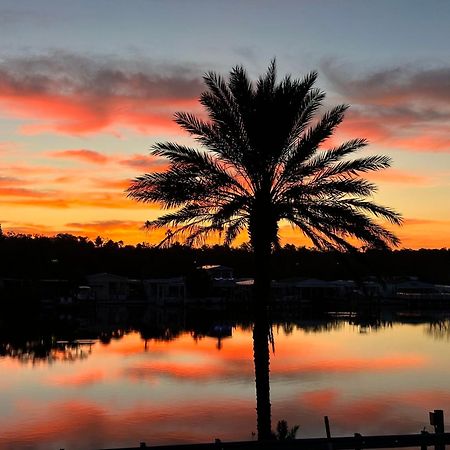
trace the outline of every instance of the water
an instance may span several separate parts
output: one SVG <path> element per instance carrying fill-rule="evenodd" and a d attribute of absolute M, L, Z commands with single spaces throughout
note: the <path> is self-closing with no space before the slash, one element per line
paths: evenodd
<path fill-rule="evenodd" d="M 53 339 L 51 346 L 33 358 L 33 346 L 4 346 L 0 360 L 0 449 L 88 449 L 135 446 L 144 441 L 149 445 L 177 443 L 212 442 L 216 437 L 225 440 L 250 440 L 255 430 L 255 392 L 251 327 L 233 323 L 232 336 L 219 338 L 207 335 L 219 333 L 212 326 L 201 331 L 162 330 L 157 338 L 144 339 L 138 331 L 117 332 L 114 338 L 69 348 Z M 405 433 L 418 432 L 426 426 L 430 432 L 428 410 L 441 409 L 450 417 L 450 345 L 447 320 L 436 322 L 398 318 L 370 324 L 350 320 L 281 322 L 273 326 L 274 347 L 271 351 L 270 377 L 273 424 L 282 419 L 300 427 L 297 437 L 324 436 L 323 415 L 329 415 L 332 435 Z"/>

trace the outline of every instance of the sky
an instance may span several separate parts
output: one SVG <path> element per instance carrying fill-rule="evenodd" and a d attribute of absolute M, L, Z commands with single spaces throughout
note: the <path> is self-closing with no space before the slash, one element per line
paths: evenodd
<path fill-rule="evenodd" d="M 123 194 L 131 179 L 144 173 L 164 169 L 166 162 L 149 155 L 149 149 L 158 141 L 173 141 L 193 145 L 192 140 L 173 123 L 174 111 L 202 112 L 197 100 L 204 87 L 201 75 L 210 70 L 226 75 L 234 65 L 243 65 L 254 80 L 276 58 L 279 76 L 287 74 L 300 78 L 314 69 L 319 73 L 317 86 L 327 92 L 326 107 L 348 102 L 351 106 L 335 137 L 341 141 L 363 136 L 371 142 L 364 154 L 386 154 L 394 160 L 391 168 L 368 177 L 380 187 L 374 200 L 402 212 L 405 224 L 395 231 L 405 248 L 450 248 L 450 26 L 450 1 L 379 0 L 298 1 L 235 0 L 225 1 L 205 0 L 78 0 L 74 2 L 55 0 L 0 0 L 0 223 L 4 232 L 43 234 L 69 233 L 94 238 L 98 235 L 127 243 L 158 243 L 163 232 L 146 232 L 142 227 L 145 221 L 156 218 L 161 212 L 157 206 L 138 204 Z M 310 245 L 299 233 L 281 224 L 282 243 Z"/>

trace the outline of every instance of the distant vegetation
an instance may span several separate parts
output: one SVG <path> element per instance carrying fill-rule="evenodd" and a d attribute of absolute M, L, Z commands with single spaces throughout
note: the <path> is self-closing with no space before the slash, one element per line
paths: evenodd
<path fill-rule="evenodd" d="M 176 244 L 168 248 L 160 248 L 146 244 L 128 245 L 99 237 L 93 241 L 85 237 L 61 234 L 52 237 L 8 233 L 0 235 L 0 278 L 41 279 L 65 279 L 76 282 L 82 282 L 85 275 L 100 272 L 108 272 L 139 279 L 143 278 L 191 275 L 198 266 L 206 264 L 220 264 L 232 267 L 236 277 L 252 277 L 253 255 L 246 244 L 236 248 L 218 245 L 195 248 Z M 369 250 L 365 252 L 349 253 L 334 251 L 325 252 L 291 245 L 287 245 L 274 252 L 272 264 L 272 271 L 274 279 L 294 277 L 311 277 L 323 279 L 357 279 L 368 276 L 387 278 L 394 276 L 416 276 L 425 281 L 440 283 L 450 283 L 450 249 L 390 250 Z"/>

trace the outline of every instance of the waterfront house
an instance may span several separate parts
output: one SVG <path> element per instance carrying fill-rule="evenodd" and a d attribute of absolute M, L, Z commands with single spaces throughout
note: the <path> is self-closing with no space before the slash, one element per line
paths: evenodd
<path fill-rule="evenodd" d="M 86 276 L 87 284 L 91 289 L 96 301 L 111 302 L 123 302 L 127 300 L 130 292 L 130 280 L 125 277 L 108 273 L 98 273 Z"/>
<path fill-rule="evenodd" d="M 234 280 L 234 273 L 232 268 L 226 266 L 220 265 L 202 265 L 198 269 L 205 271 L 212 280 Z"/>
<path fill-rule="evenodd" d="M 148 301 L 159 306 L 174 305 L 180 305 L 185 303 L 186 297 L 186 285 L 183 277 L 174 277 L 170 278 L 161 278 L 147 279 L 143 281 L 145 295 L 147 300 Z"/>

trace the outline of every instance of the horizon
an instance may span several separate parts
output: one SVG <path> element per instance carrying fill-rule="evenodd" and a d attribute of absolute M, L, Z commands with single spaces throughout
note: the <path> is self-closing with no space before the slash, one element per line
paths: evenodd
<path fill-rule="evenodd" d="M 366 177 L 379 186 L 375 201 L 398 210 L 405 217 L 404 227 L 393 229 L 402 241 L 399 248 L 449 248 L 450 244 L 450 69 L 447 44 L 450 40 L 450 3 L 436 0 L 426 4 L 414 1 L 346 2 L 345 7 L 327 2 L 286 1 L 281 9 L 274 1 L 228 3 L 197 1 L 151 2 L 136 0 L 131 8 L 128 2 L 80 1 L 75 5 L 52 0 L 15 2 L 3 0 L 0 6 L 0 204 L 0 223 L 4 232 L 47 235 L 66 233 L 95 239 L 96 235 L 130 244 L 142 243 L 157 244 L 165 231 L 147 233 L 141 229 L 146 221 L 156 218 L 161 211 L 153 205 L 143 205 L 125 197 L 124 191 L 132 178 L 153 170 L 163 170 L 167 162 L 149 155 L 148 149 L 158 141 L 194 142 L 173 121 L 174 111 L 202 113 L 197 99 L 203 90 L 202 74 L 211 70 L 226 76 L 234 65 L 244 65 L 252 79 L 265 71 L 271 59 L 276 56 L 279 80 L 287 73 L 298 79 L 315 69 L 320 74 L 317 86 L 326 92 L 325 108 L 348 102 L 350 108 L 332 140 L 340 142 L 354 138 L 368 138 L 370 145 L 362 154 L 385 154 L 394 160 L 391 168 Z M 310 245 L 309 241 L 287 226 L 281 225 L 281 244 Z"/>

